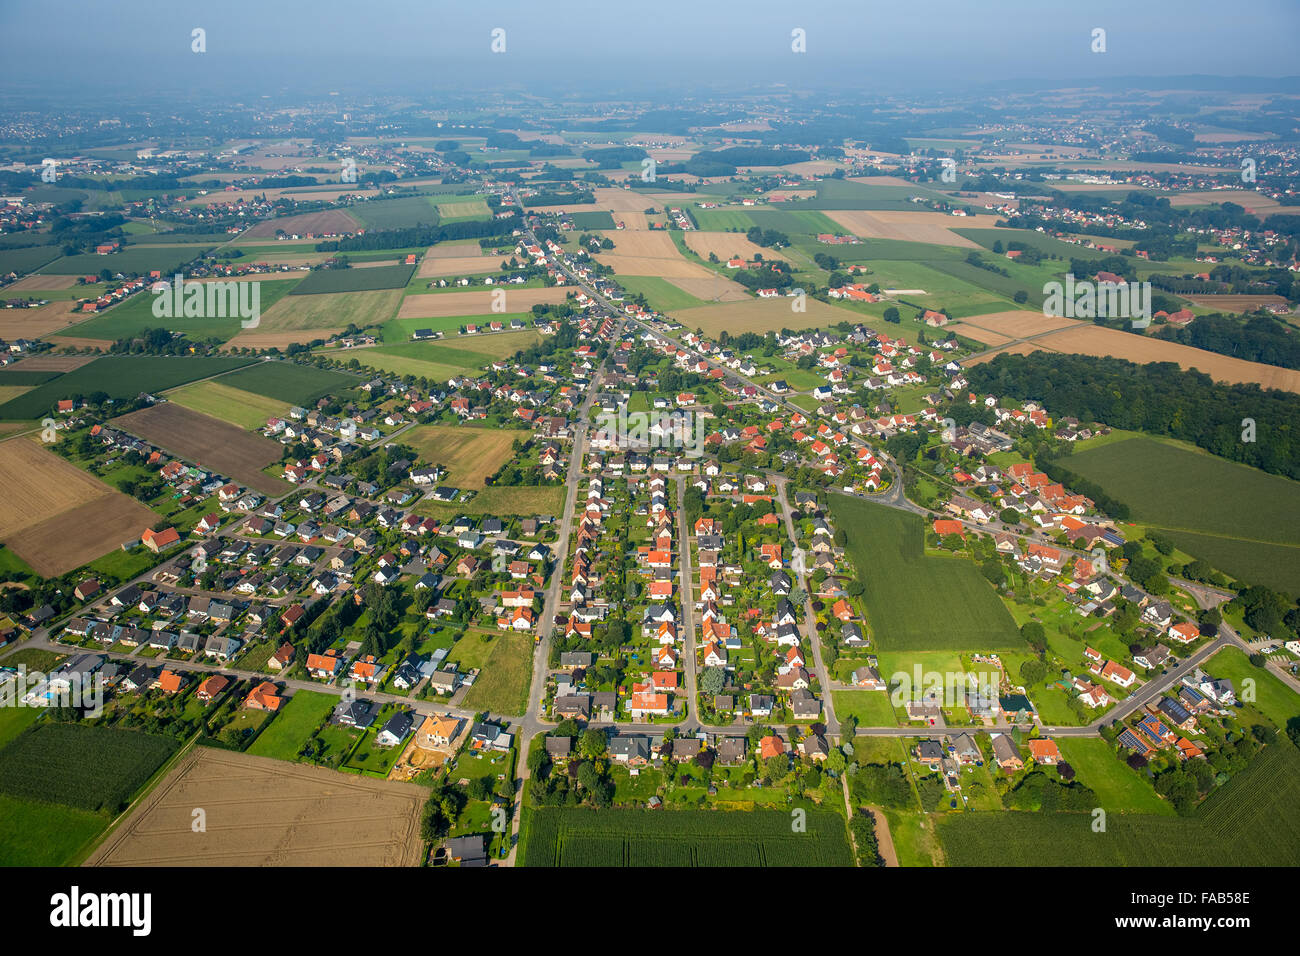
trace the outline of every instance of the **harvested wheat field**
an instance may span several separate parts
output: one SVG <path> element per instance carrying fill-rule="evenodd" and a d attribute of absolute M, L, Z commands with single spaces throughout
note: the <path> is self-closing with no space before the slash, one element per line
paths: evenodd
<path fill-rule="evenodd" d="M 196 747 L 172 769 L 166 778 L 85 862 L 90 866 L 417 866 L 423 851 L 419 821 L 428 790 L 414 784 L 392 782 L 211 748 Z M 194 808 L 204 809 L 205 830 L 194 832 Z"/>
<path fill-rule="evenodd" d="M 447 484 L 460 488 L 483 488 L 485 478 L 495 473 L 513 454 L 512 443 L 517 439 L 526 441 L 532 433 L 523 430 L 442 425 L 418 425 L 403 434 L 402 441 L 418 452 L 421 458 L 447 469 Z"/>
<path fill-rule="evenodd" d="M 873 238 L 909 241 L 974 249 L 982 248 L 968 239 L 951 231 L 956 226 L 971 227 L 970 217 L 956 217 L 929 211 L 848 210 L 844 211 L 827 211 L 826 215 L 860 238 Z"/>
<path fill-rule="evenodd" d="M 286 295 L 275 302 L 262 316 L 256 330 L 267 332 L 309 330 L 356 325 L 360 328 L 370 324 L 381 323 L 393 317 L 402 296 L 401 289 L 320 294 Z"/>
<path fill-rule="evenodd" d="M 28 438 L 20 437 L 0 442 L 0 485 L 5 491 L 0 507 L 0 538 L 42 576 L 54 578 L 99 557 L 128 540 L 134 539 L 158 521 L 158 515 L 146 506 L 117 491 Z"/>
<path fill-rule="evenodd" d="M 41 291 L 50 290 L 62 290 L 70 288 L 77 282 L 78 276 L 64 275 L 29 275 L 14 282 L 5 287 L 6 294 L 13 292 Z"/>
<path fill-rule="evenodd" d="M 78 355 L 48 352 L 27 357 L 13 367 L 18 370 L 29 371 L 55 371 L 64 372 L 73 370 L 94 360 L 98 356 L 90 355 Z"/>
<path fill-rule="evenodd" d="M 1231 202 L 1241 206 L 1249 213 L 1261 218 L 1275 214 L 1300 214 L 1300 206 L 1284 206 L 1270 196 L 1261 194 L 1254 190 L 1238 189 L 1227 189 L 1177 194 L 1170 197 L 1170 205 L 1176 207 L 1193 205 L 1216 204 Z"/>
<path fill-rule="evenodd" d="M 1262 307 L 1273 305 L 1289 306 L 1284 298 L 1276 295 L 1222 294 L 1209 294 L 1207 295 L 1188 295 L 1187 299 L 1195 305 L 1230 313 L 1237 313 L 1257 310 Z"/>
<path fill-rule="evenodd" d="M 462 257 L 437 257 L 424 259 L 420 264 L 417 274 L 419 278 L 434 278 L 454 276 L 469 276 L 500 272 L 501 263 L 510 259 L 510 255 L 496 256 L 475 255 Z"/>
<path fill-rule="evenodd" d="M 614 211 L 612 215 L 616 222 L 622 222 L 624 226 L 624 231 L 639 232 L 649 230 L 649 219 L 642 209 L 641 211 Z"/>
<path fill-rule="evenodd" d="M 341 209 L 325 209 L 325 212 L 308 212 L 301 216 L 286 216 L 281 219 L 269 219 L 256 225 L 245 233 L 240 234 L 240 239 L 275 239 L 277 230 L 294 235 L 327 235 L 331 233 L 355 233 L 362 225 Z"/>
<path fill-rule="evenodd" d="M 484 199 L 476 199 L 460 200 L 436 203 L 439 215 L 443 220 L 460 218 L 487 217 L 491 212 Z"/>
<path fill-rule="evenodd" d="M 744 287 L 730 280 L 719 277 L 706 278 L 684 277 L 666 279 L 669 283 L 703 301 L 708 302 L 726 303 L 750 300 L 752 297 Z"/>
<path fill-rule="evenodd" d="M 1041 344 L 1042 340 L 1035 340 L 1031 342 L 1018 342 L 1014 344 L 996 348 L 988 352 L 973 357 L 960 360 L 964 368 L 986 363 L 1001 354 L 1027 355 L 1037 351 L 1051 352 L 1056 351 Z"/>
<path fill-rule="evenodd" d="M 595 198 L 595 205 L 599 208 L 609 210 L 615 213 L 619 212 L 642 211 L 656 204 L 649 201 L 646 195 L 634 191 L 608 187 L 598 187 L 593 190 Z"/>
<path fill-rule="evenodd" d="M 500 288 L 432 294 L 419 294 L 407 296 L 401 303 L 397 318 L 427 318 L 444 317 L 516 313 L 528 311 L 536 304 L 558 304 L 564 302 L 569 289 L 562 287 L 519 289 Z M 504 309 L 493 309 L 493 303 L 499 301 L 500 292 L 505 292 Z"/>
<path fill-rule="evenodd" d="M 1300 392 L 1300 371 L 1246 361 L 1150 337 L 1088 324 L 1082 324 L 1076 328 L 1065 329 L 1036 339 L 1033 344 L 1041 344 L 1053 350 L 1098 356 L 1111 356 L 1142 364 L 1153 362 L 1175 362 L 1185 369 L 1196 368 L 1220 382 L 1235 383 L 1258 383 L 1261 387 Z"/>
<path fill-rule="evenodd" d="M 282 449 L 279 443 L 176 404 L 168 402 L 147 407 L 111 420 L 112 425 L 150 442 L 179 457 L 216 472 L 242 485 L 272 497 L 281 495 L 292 489 L 288 483 L 263 473 L 262 469 L 280 460 Z"/>
<path fill-rule="evenodd" d="M 757 245 L 749 241 L 743 233 L 711 232 L 691 232 L 683 233 L 687 247 L 706 260 L 711 253 L 724 262 L 734 257 L 739 257 L 750 262 L 757 256 L 761 256 L 765 259 L 785 259 L 780 253 Z"/>
<path fill-rule="evenodd" d="M 825 327 L 842 321 L 854 321 L 859 314 L 827 304 L 811 298 L 806 299 L 806 311 L 799 313 L 792 311 L 794 299 L 779 298 L 775 299 L 760 299 L 681 310 L 674 313 L 673 318 L 688 329 L 702 329 L 706 336 L 715 336 L 725 329 L 733 335 L 749 331 L 761 334 L 786 328 L 797 329 Z"/>
<path fill-rule="evenodd" d="M 1087 324 L 1079 321 L 1057 316 L 1046 316 L 1039 312 L 1024 310 L 1016 310 L 968 317 L 961 319 L 962 324 L 979 327 L 1015 339 L 1038 335 L 1045 332 Z"/>
<path fill-rule="evenodd" d="M 9 340 L 20 338 L 34 339 L 47 337 L 52 333 L 84 320 L 87 315 L 74 311 L 78 305 L 72 300 L 54 302 L 34 308 L 0 310 L 0 339 Z"/>
<path fill-rule="evenodd" d="M 268 349 L 274 348 L 284 350 L 291 345 L 308 343 L 317 339 L 326 340 L 345 331 L 346 327 L 320 328 L 305 331 L 266 330 L 256 329 L 242 331 L 233 339 L 221 346 L 222 350 L 230 350 L 236 348 Z"/>
<path fill-rule="evenodd" d="M 671 236 L 665 231 L 607 231 L 601 234 L 606 235 L 615 242 L 614 252 L 597 254 L 597 260 L 613 268 L 617 274 L 637 276 L 656 276 L 668 279 L 679 278 L 715 278 L 715 274 L 702 266 L 685 259 L 675 245 Z"/>
<path fill-rule="evenodd" d="M 453 243 L 439 244 L 428 248 L 423 256 L 425 260 L 432 258 L 456 258 L 477 257 L 482 255 L 482 247 L 476 242 Z"/>
<path fill-rule="evenodd" d="M 599 235 L 610 238 L 616 243 L 616 249 L 608 255 L 620 257 L 635 257 L 684 261 L 671 236 L 667 231 L 651 231 L 632 233 L 604 230 Z"/>
<path fill-rule="evenodd" d="M 1013 337 L 962 322 L 959 322 L 945 327 L 944 331 L 992 347 L 1003 345 L 1014 341 Z"/>
<path fill-rule="evenodd" d="M 250 203 L 261 201 L 264 197 L 267 201 L 274 202 L 280 199 L 299 199 L 315 202 L 331 202 L 346 196 L 358 196 L 372 198 L 376 195 L 370 187 L 342 187 L 335 189 L 325 189 L 309 187 L 287 187 L 269 189 L 257 188 L 227 191 L 211 191 L 205 196 L 196 196 L 185 203 L 190 206 L 203 206 L 226 202 L 237 203 L 241 202 Z M 272 225 L 270 234 L 273 238 L 275 228 L 284 228 Z M 347 231 L 355 231 L 359 226 Z M 328 212 L 339 212 L 337 209 Z"/>

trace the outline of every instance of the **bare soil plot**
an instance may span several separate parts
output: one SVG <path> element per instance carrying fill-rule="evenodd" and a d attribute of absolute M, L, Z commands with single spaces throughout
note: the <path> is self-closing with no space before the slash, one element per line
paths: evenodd
<path fill-rule="evenodd" d="M 765 259 L 785 259 L 780 253 L 757 245 L 749 241 L 743 233 L 713 232 L 700 232 L 695 231 L 683 233 L 687 247 L 706 260 L 711 253 L 724 262 L 734 257 L 739 257 L 750 262 L 757 256 L 761 256 Z"/>
<path fill-rule="evenodd" d="M 0 538 L 42 576 L 56 577 L 104 554 L 152 526 L 159 516 L 141 503 L 117 491 L 28 438 L 20 437 L 0 442 L 0 488 L 5 489 L 0 505 Z"/>
<path fill-rule="evenodd" d="M 488 429 L 460 426 L 420 425 L 402 434 L 402 441 L 417 450 L 423 460 L 444 466 L 448 472 L 445 484 L 460 488 L 482 488 L 486 477 L 492 475 L 511 458 L 513 442 L 517 439 L 526 440 L 531 433 L 516 429 Z"/>
<path fill-rule="evenodd" d="M 78 277 L 66 275 L 29 275 L 5 287 L 5 293 L 33 291 L 56 290 L 62 290 L 70 288 L 76 283 Z"/>
<path fill-rule="evenodd" d="M 1033 342 L 1056 351 L 1102 356 L 1112 356 L 1143 364 L 1153 362 L 1175 362 L 1185 369 L 1197 368 L 1219 382 L 1238 383 L 1258 383 L 1261 387 L 1300 392 L 1300 371 L 1246 361 L 1150 337 L 1088 324 L 1079 324 L 1078 327 L 1066 329 L 1043 336 Z"/>
<path fill-rule="evenodd" d="M 564 302 L 569 289 L 562 287 L 522 289 L 503 288 L 433 294 L 420 294 L 407 296 L 402 302 L 397 318 L 429 318 L 467 315 L 487 315 L 498 311 L 502 314 L 525 312 L 537 304 L 556 304 Z M 493 310 L 493 303 L 498 300 L 495 293 L 505 291 L 505 310 Z"/>
<path fill-rule="evenodd" d="M 286 216 L 281 219 L 271 219 L 261 222 L 239 237 L 245 239 L 274 239 L 278 230 L 294 235 L 303 235 L 309 233 L 313 235 L 324 235 L 330 233 L 355 233 L 362 225 L 341 209 L 325 209 L 325 212 L 308 212 L 301 216 Z"/>
<path fill-rule="evenodd" d="M 496 256 L 472 255 L 474 256 L 427 258 L 420 263 L 417 274 L 421 278 L 435 278 L 453 276 L 468 276 L 499 272 L 501 262 L 510 260 L 510 255 Z"/>
<path fill-rule="evenodd" d="M 1007 336 L 1014 339 L 1037 335 L 1045 332 L 1086 324 L 1075 320 L 1054 316 L 1045 316 L 1040 312 L 1025 310 L 1016 310 L 968 317 L 961 319 L 962 324 L 974 326 Z"/>
<path fill-rule="evenodd" d="M 195 747 L 87 861 L 87 866 L 417 866 L 423 849 L 418 821 L 428 790 L 414 784 L 392 782 L 212 748 Z M 206 831 L 193 832 L 194 808 L 205 810 Z"/>
<path fill-rule="evenodd" d="M 774 299 L 759 299 L 680 310 L 674 313 L 674 319 L 689 329 L 701 328 L 706 336 L 715 336 L 724 329 L 733 335 L 748 331 L 762 334 L 784 328 L 799 329 L 823 327 L 847 320 L 852 322 L 859 314 L 808 298 L 806 302 L 806 312 L 792 312 L 792 299 L 778 298 Z"/>
<path fill-rule="evenodd" d="M 282 451 L 279 443 L 176 404 L 168 402 L 144 408 L 112 420 L 112 425 L 155 444 L 177 456 L 225 476 L 240 484 L 270 496 L 279 496 L 291 489 L 287 483 L 264 474 L 262 469 L 280 460 Z"/>
<path fill-rule="evenodd" d="M 706 278 L 686 277 L 677 277 L 665 279 L 671 284 L 703 301 L 722 303 L 746 301 L 752 298 L 746 289 L 738 283 L 719 277 Z"/>
<path fill-rule="evenodd" d="M 975 249 L 982 248 L 970 240 L 953 232 L 952 228 L 969 224 L 969 217 L 955 217 L 931 211 L 848 210 L 844 211 L 826 211 L 826 215 L 860 238 L 873 238 L 901 240 Z"/>

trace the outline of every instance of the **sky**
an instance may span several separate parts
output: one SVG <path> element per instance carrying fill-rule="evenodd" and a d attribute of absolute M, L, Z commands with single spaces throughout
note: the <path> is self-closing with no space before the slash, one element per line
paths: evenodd
<path fill-rule="evenodd" d="M 1300 0 L 1258 0 L 1230 5 L 1220 0 L 800 0 L 749 0 L 741 4 L 700 0 L 469 0 L 223 0 L 217 3 L 188 0 L 0 0 L 0 35 L 7 39 L 0 80 L 7 94 L 71 89 L 90 98 L 197 87 L 209 92 L 328 92 L 433 94 L 440 90 L 530 89 L 582 93 L 679 89 L 728 91 L 779 86 L 891 91 L 933 89 L 951 92 L 1016 81 L 1063 85 L 1086 79 L 1197 74 L 1270 77 L 1295 76 L 1294 43 L 1300 35 Z M 206 52 L 191 52 L 193 29 L 206 32 Z M 504 29 L 505 52 L 492 52 L 492 30 Z M 803 30 L 804 53 L 792 50 L 794 30 Z M 1105 52 L 1093 51 L 1097 29 L 1104 30 Z"/>

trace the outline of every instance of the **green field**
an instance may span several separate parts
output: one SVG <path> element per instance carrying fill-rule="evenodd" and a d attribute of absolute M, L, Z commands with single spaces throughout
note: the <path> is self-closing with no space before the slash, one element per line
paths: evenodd
<path fill-rule="evenodd" d="M 292 290 L 291 295 L 323 294 L 345 292 L 372 291 L 403 288 L 408 284 L 415 269 L 415 265 L 393 265 L 362 268 L 326 269 L 312 271 Z"/>
<path fill-rule="evenodd" d="M 356 376 L 345 372 L 286 362 L 261 362 L 221 377 L 219 384 L 278 401 L 304 406 L 332 392 L 337 392 L 361 384 Z"/>
<path fill-rule="evenodd" d="M 482 337 L 457 337 L 431 342 L 414 342 L 354 350 L 348 357 L 358 359 L 364 366 L 401 375 L 443 380 L 465 372 L 481 369 L 500 358 L 507 357 L 539 340 L 539 333 L 532 331 L 498 333 Z"/>
<path fill-rule="evenodd" d="M 259 395 L 223 384 L 215 379 L 185 386 L 166 394 L 167 399 L 185 407 L 247 429 L 254 429 L 265 425 L 269 417 L 281 417 L 286 413 L 289 403 Z"/>
<path fill-rule="evenodd" d="M 107 827 L 110 821 L 105 814 L 0 795 L 0 867 L 66 866 L 75 862 L 79 853 Z"/>
<path fill-rule="evenodd" d="M 970 206 L 965 200 L 954 198 L 921 185 L 899 185 L 888 183 L 857 182 L 847 179 L 825 179 L 817 184 L 817 194 L 814 198 L 794 200 L 784 204 L 794 208 L 832 210 L 916 210 L 925 208 L 909 201 L 911 196 L 920 196 L 933 200 L 948 202 L 955 206 Z"/>
<path fill-rule="evenodd" d="M 114 812 L 120 810 L 179 745 L 174 739 L 137 732 L 82 724 L 43 723 L 22 734 L 0 752 L 0 792 L 23 801 L 53 802 L 81 810 Z"/>
<path fill-rule="evenodd" d="M 1062 737 L 1056 739 L 1063 760 L 1075 769 L 1079 781 L 1096 792 L 1099 805 L 1109 812 L 1134 812 L 1170 816 L 1175 813 L 1172 805 L 1157 795 L 1149 780 L 1134 770 L 1101 737 Z"/>
<path fill-rule="evenodd" d="M 371 229 L 390 230 L 411 228 L 420 225 L 436 226 L 439 222 L 439 217 L 435 204 L 427 195 L 380 200 L 373 200 L 351 205 L 348 211 Z"/>
<path fill-rule="evenodd" d="M 1243 651 L 1236 647 L 1226 647 L 1214 655 L 1203 667 L 1217 678 L 1231 679 L 1235 688 L 1242 688 L 1246 679 L 1255 681 L 1255 700 L 1244 705 L 1258 711 L 1282 733 L 1291 720 L 1300 716 L 1300 695 L 1294 692 L 1269 670 L 1253 666 Z"/>
<path fill-rule="evenodd" d="M 492 649 L 472 687 L 467 692 L 462 705 L 468 708 L 511 716 L 522 716 L 526 708 L 532 672 L 533 636 L 529 633 L 504 632 L 492 642 Z"/>
<path fill-rule="evenodd" d="M 421 499 L 411 505 L 412 510 L 422 515 L 445 519 L 451 519 L 463 514 L 470 515 L 487 514 L 497 516 L 530 516 L 539 514 L 558 515 L 564 510 L 564 487 L 560 485 L 536 486 L 496 486 L 483 487 L 469 502 L 443 503 L 427 499 Z"/>
<path fill-rule="evenodd" d="M 39 707 L 11 706 L 9 707 L 0 707 L 0 746 L 6 745 L 17 737 L 40 717 L 43 711 Z M 34 669 L 29 666 L 29 671 Z"/>
<path fill-rule="evenodd" d="M 254 359 L 232 356 L 210 357 L 134 356 L 102 357 L 71 371 L 0 406 L 0 419 L 25 419 L 36 418 L 49 414 L 57 400 L 81 395 L 86 396 L 102 391 L 115 399 L 133 399 L 142 391 L 156 393 L 248 365 Z"/>
<path fill-rule="evenodd" d="M 1013 620 L 991 586 L 971 561 L 963 558 L 924 555 L 924 527 L 919 516 L 863 500 L 832 493 L 828 498 L 835 526 L 848 532 L 847 548 L 866 590 L 865 599 L 870 630 L 880 650 L 975 650 L 1016 649 L 1024 646 Z"/>
<path fill-rule="evenodd" d="M 670 313 L 679 310 L 703 306 L 707 303 L 664 279 L 656 276 L 637 277 L 633 276 L 619 276 L 617 281 L 627 293 L 643 295 L 650 307 L 660 311 Z"/>
<path fill-rule="evenodd" d="M 0 274 L 16 273 L 22 275 L 40 268 L 61 257 L 61 248 L 56 245 L 37 245 L 21 248 L 0 248 Z M 98 274 L 99 269 L 93 271 Z"/>
<path fill-rule="evenodd" d="M 576 230 L 612 230 L 616 228 L 614 217 L 609 211 L 603 211 L 570 213 L 569 217 Z"/>
<path fill-rule="evenodd" d="M 55 370 L 39 370 L 29 371 L 22 369 L 21 365 L 17 368 L 10 368 L 0 369 L 0 386 L 37 386 L 53 380 L 63 373 Z"/>
<path fill-rule="evenodd" d="M 310 691 L 297 690 L 271 723 L 257 738 L 248 750 L 250 754 L 284 760 L 296 760 L 304 744 L 331 713 L 340 698 L 336 695 Z"/>
<path fill-rule="evenodd" d="M 1300 483 L 1173 443 L 1140 436 L 1077 451 L 1061 462 L 1066 468 L 1100 485 L 1113 497 L 1129 505 L 1135 520 L 1165 530 L 1181 549 L 1208 562 L 1235 577 L 1295 594 L 1300 592 Z"/>
<path fill-rule="evenodd" d="M 173 274 L 182 266 L 199 257 L 207 249 L 201 245 L 153 246 L 131 245 L 123 247 L 119 252 L 106 255 L 90 254 L 69 256 L 56 259 L 40 268 L 40 273 L 54 275 L 97 275 L 105 268 L 115 275 L 120 273 L 127 276 L 147 275 L 156 269 L 165 277 Z"/>
<path fill-rule="evenodd" d="M 1221 866 L 1300 866 L 1300 752 L 1282 736 L 1240 773 L 1210 795 L 1190 818 L 1108 813 L 1105 832 L 1094 832 L 1092 813 L 962 813 L 939 819 L 938 832 L 950 866 L 1099 866 L 1184 867 L 1197 864 Z"/>
<path fill-rule="evenodd" d="M 201 341 L 211 338 L 227 341 L 241 331 L 241 318 L 236 315 L 223 318 L 215 317 L 204 318 L 179 316 L 170 318 L 155 317 L 152 310 L 158 297 L 144 290 L 104 312 L 66 330 L 62 334 L 112 342 L 126 337 L 140 335 L 145 329 L 162 327 L 174 332 L 182 332 L 190 338 Z M 258 308 L 263 315 L 301 280 L 296 278 L 287 280 L 247 280 L 259 282 Z"/>
<path fill-rule="evenodd" d="M 890 701 L 889 692 L 861 690 L 843 691 L 837 690 L 832 692 L 832 700 L 836 715 L 842 719 L 849 716 L 856 718 L 859 727 L 881 727 L 897 725 L 897 719 Z"/>
<path fill-rule="evenodd" d="M 807 810 L 807 832 L 793 834 L 789 812 L 760 810 L 745 812 L 678 810 L 651 812 L 640 810 L 591 810 L 575 808 L 524 809 L 521 824 L 520 865 L 539 867 L 574 866 L 667 867 L 853 866 L 853 859 L 843 818 L 830 810 Z"/>

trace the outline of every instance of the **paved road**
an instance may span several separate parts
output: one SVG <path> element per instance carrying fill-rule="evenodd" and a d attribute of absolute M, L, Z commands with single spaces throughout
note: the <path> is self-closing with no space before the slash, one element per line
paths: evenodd
<path fill-rule="evenodd" d="M 823 662 L 820 637 L 816 628 L 816 617 L 812 607 L 812 591 L 809 585 L 806 572 L 806 561 L 792 560 L 791 569 L 795 574 L 795 582 L 804 594 L 803 610 L 805 621 L 804 629 L 811 647 L 814 671 L 817 676 L 822 695 L 822 720 L 829 734 L 838 735 L 841 729 L 833 707 L 830 674 Z M 782 476 L 774 479 L 777 492 L 777 500 L 782 513 L 787 536 L 792 547 L 798 548 L 799 537 L 794 524 L 786 489 L 787 480 Z"/>
<path fill-rule="evenodd" d="M 680 578 L 678 590 L 682 615 L 681 632 L 683 643 L 682 661 L 688 710 L 688 722 L 682 725 L 683 730 L 689 731 L 691 725 L 698 726 L 700 710 L 697 685 L 697 653 L 698 639 L 693 592 L 694 574 L 692 559 L 690 534 L 693 529 L 688 527 L 685 514 L 684 497 L 688 482 L 687 478 L 680 477 L 676 479 L 677 491 L 678 536 L 680 556 Z"/>

